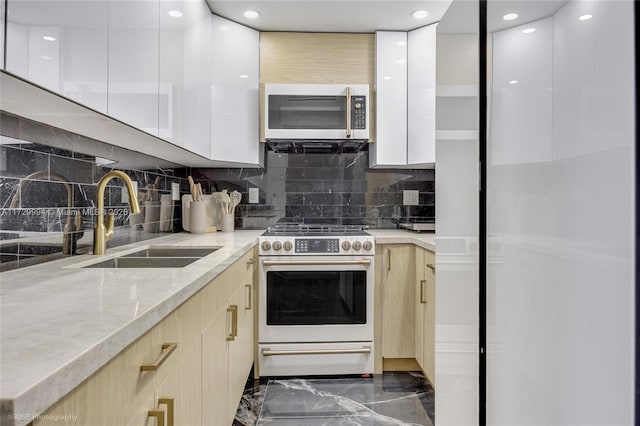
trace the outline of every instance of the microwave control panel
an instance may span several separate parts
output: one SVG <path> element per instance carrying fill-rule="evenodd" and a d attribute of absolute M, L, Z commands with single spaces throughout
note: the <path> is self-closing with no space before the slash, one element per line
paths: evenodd
<path fill-rule="evenodd" d="M 353 130 L 366 130 L 367 126 L 366 119 L 366 96 L 352 96 L 351 98 L 352 112 L 351 110 L 352 125 Z"/>

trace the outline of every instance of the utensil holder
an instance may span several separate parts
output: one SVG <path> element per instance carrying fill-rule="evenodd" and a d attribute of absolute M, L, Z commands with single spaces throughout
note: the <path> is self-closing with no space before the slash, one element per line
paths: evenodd
<path fill-rule="evenodd" d="M 233 232 L 234 230 L 234 214 L 224 213 L 223 213 L 222 217 L 221 228 L 222 232 Z"/>
<path fill-rule="evenodd" d="M 159 232 L 160 210 L 160 201 L 144 201 L 144 214 L 143 231 L 150 233 L 155 233 Z"/>
<path fill-rule="evenodd" d="M 190 232 L 197 234 L 205 232 L 206 224 L 206 203 L 203 201 L 191 201 L 189 210 L 190 214 Z"/>

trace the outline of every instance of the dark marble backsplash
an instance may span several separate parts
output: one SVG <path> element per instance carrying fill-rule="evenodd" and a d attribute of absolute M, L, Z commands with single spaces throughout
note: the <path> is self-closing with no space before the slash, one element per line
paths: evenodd
<path fill-rule="evenodd" d="M 124 170 L 138 185 L 138 196 L 142 202 L 147 194 L 146 186 L 160 179 L 155 205 L 163 194 L 166 203 L 173 182 L 179 183 L 181 195 L 189 192 L 187 177 L 190 173 L 197 182 L 202 183 L 205 193 L 224 189 L 237 190 L 243 194 L 242 202 L 236 210 L 236 229 L 263 229 L 279 221 L 315 223 L 362 224 L 375 228 L 395 228 L 399 220 L 433 218 L 435 214 L 435 170 L 387 169 L 368 169 L 368 152 L 338 154 L 314 153 L 280 153 L 268 151 L 265 157 L 265 167 L 257 169 L 243 168 L 166 168 L 161 159 L 156 159 L 109 146 L 100 146 L 106 158 L 85 154 L 87 144 L 102 144 L 90 139 L 20 117 L 0 112 L 0 240 L 28 237 L 61 243 L 65 226 L 70 226 L 77 253 L 90 250 L 92 231 L 97 217 L 96 208 L 97 184 L 106 173 L 114 168 Z M 143 214 L 131 223 L 123 183 L 116 178 L 109 182 L 105 195 L 105 208 L 116 215 L 116 237 L 108 243 L 109 247 L 158 236 L 160 232 L 182 232 L 180 202 L 171 202 L 172 212 L 170 222 L 154 219 L 141 223 Z M 136 165 L 139 158 L 146 164 L 163 164 L 152 169 L 142 170 L 122 167 L 122 163 L 110 164 L 110 154 L 120 150 L 114 157 L 124 158 L 130 155 Z M 403 190 L 419 190 L 419 206 L 402 206 Z M 249 188 L 259 188 L 259 203 L 249 203 Z M 5 247 L 1 252 L 3 263 L 19 257 Z"/>
<path fill-rule="evenodd" d="M 265 156 L 265 169 L 193 169 L 192 174 L 195 180 L 202 183 L 207 192 L 224 189 L 237 190 L 243 194 L 242 202 L 236 210 L 236 227 L 250 229 L 261 229 L 280 221 L 289 221 L 314 223 L 362 224 L 375 228 L 395 228 L 399 220 L 417 220 L 435 217 L 435 170 L 393 169 L 368 169 L 368 152 L 335 154 L 317 153 L 277 153 L 269 150 Z M 419 190 L 419 206 L 403 206 L 403 190 Z M 259 204 L 249 204 L 249 188 L 259 188 Z"/>
<path fill-rule="evenodd" d="M 93 229 L 97 216 L 96 208 L 97 184 L 103 176 L 118 165 L 109 166 L 104 159 L 80 153 L 82 145 L 91 141 L 86 138 L 11 115 L 2 113 L 0 119 L 0 240 L 29 237 L 31 241 L 61 244 L 65 226 L 70 222 L 73 241 L 77 243 L 75 250 L 77 254 L 90 249 Z M 135 218 L 133 226 L 129 220 L 129 206 L 123 194 L 124 184 L 118 179 L 113 179 L 108 183 L 105 193 L 105 209 L 116 216 L 116 238 L 108 243 L 109 247 L 158 236 L 160 220 L 139 223 L 143 217 Z M 171 182 L 178 182 L 185 191 L 187 187 L 185 169 L 158 169 L 152 170 L 124 170 L 138 185 L 138 196 L 143 207 L 143 199 L 147 196 L 146 186 L 159 179 L 159 188 L 154 198 L 158 200 L 162 194 L 170 194 Z M 78 146 L 78 150 L 64 149 L 30 141 L 34 128 L 38 128 L 38 133 L 48 132 L 51 138 L 64 139 L 71 148 Z M 179 208 L 172 203 L 174 213 L 171 218 L 171 223 L 163 222 L 163 228 L 169 232 L 181 231 Z M 3 262 L 17 261 L 19 256 L 2 256 Z M 3 254 L 14 249 L 0 249 Z M 30 257 L 27 252 L 22 260 Z"/>

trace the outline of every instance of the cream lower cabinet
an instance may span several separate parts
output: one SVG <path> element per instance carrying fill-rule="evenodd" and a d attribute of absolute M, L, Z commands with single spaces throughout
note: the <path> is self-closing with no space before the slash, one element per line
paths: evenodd
<path fill-rule="evenodd" d="M 255 296 L 254 248 L 154 327 L 129 346 L 48 410 L 33 425 L 149 426 L 168 425 L 184 426 L 199 425 L 225 426 L 231 424 L 253 361 Z M 234 314 L 232 306 L 238 306 Z"/>
<path fill-rule="evenodd" d="M 417 247 L 415 249 L 415 302 L 415 358 L 425 375 L 433 385 L 435 382 L 435 256 L 433 252 Z"/>
<path fill-rule="evenodd" d="M 382 292 L 382 358 L 415 358 L 415 334 L 414 330 L 415 314 L 415 300 L 413 283 L 414 279 L 414 246 L 410 244 L 400 245 L 382 245 L 383 263 L 381 280 Z"/>
<path fill-rule="evenodd" d="M 388 370 L 416 370 L 421 369 L 428 379 L 433 385 L 435 377 L 435 254 L 431 251 L 409 244 L 386 244 L 376 246 L 376 297 L 381 301 L 376 307 L 376 352 L 382 353 L 375 373 Z"/>

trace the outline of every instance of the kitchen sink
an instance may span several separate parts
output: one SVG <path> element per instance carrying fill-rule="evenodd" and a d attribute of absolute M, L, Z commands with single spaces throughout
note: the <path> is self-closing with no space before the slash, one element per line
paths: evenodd
<path fill-rule="evenodd" d="M 216 251 L 220 247 L 205 247 L 207 248 L 199 247 L 150 247 L 143 250 L 122 256 L 126 258 L 200 258 Z"/>
<path fill-rule="evenodd" d="M 218 250 L 221 247 L 149 247 L 139 251 L 100 262 L 85 266 L 83 268 L 182 268 Z"/>

